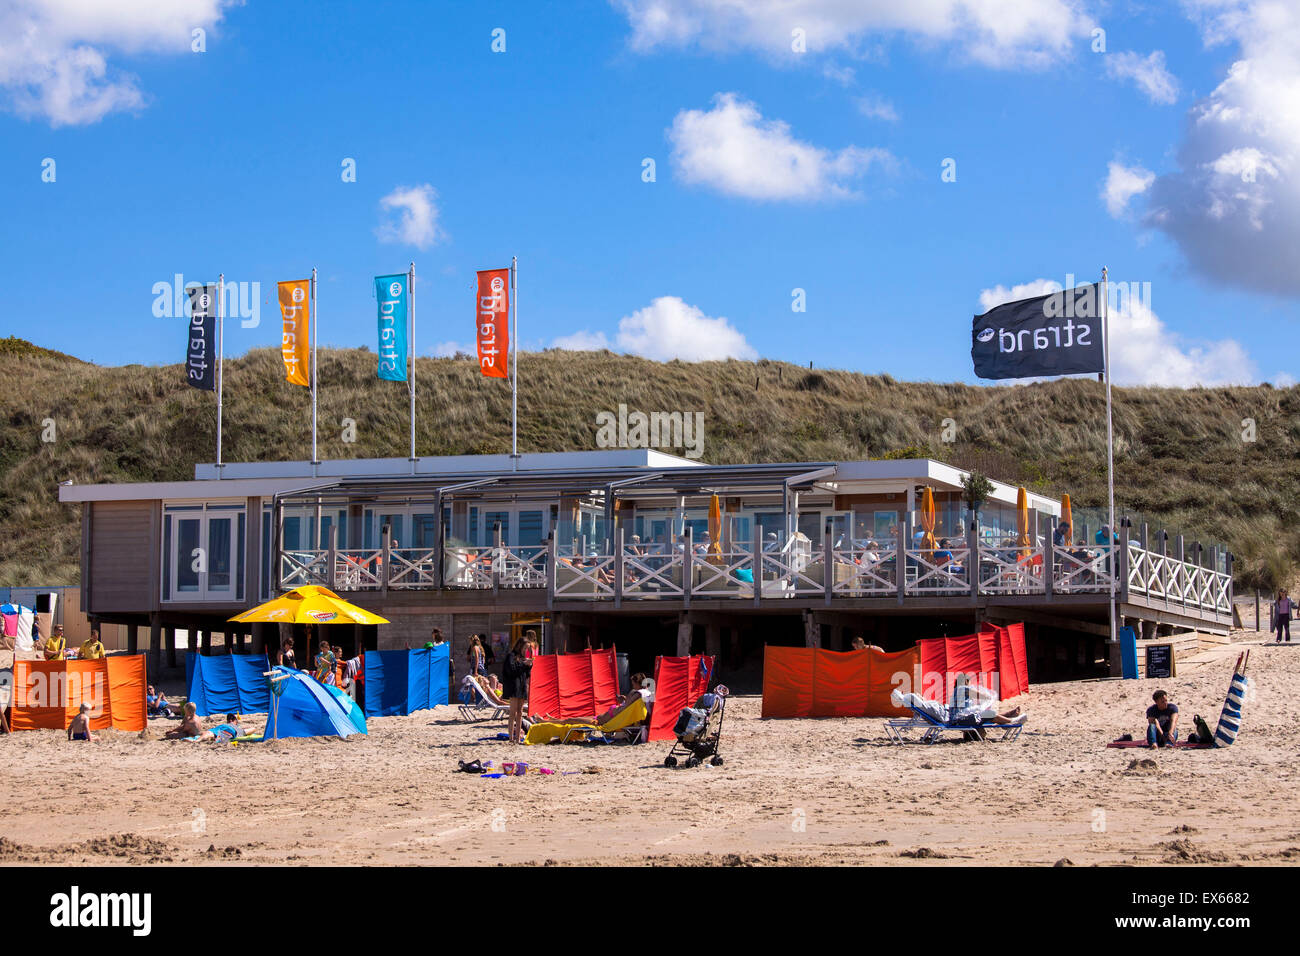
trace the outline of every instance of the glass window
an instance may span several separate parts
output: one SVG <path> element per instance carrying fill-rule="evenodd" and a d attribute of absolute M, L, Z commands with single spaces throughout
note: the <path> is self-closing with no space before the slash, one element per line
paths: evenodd
<path fill-rule="evenodd" d="M 424 513 L 412 515 L 412 539 L 411 546 L 415 548 L 433 548 L 436 544 L 435 540 L 437 531 L 434 513 Z"/>
<path fill-rule="evenodd" d="M 518 522 L 518 532 L 517 545 L 524 547 L 532 547 L 541 545 L 544 537 L 543 512 L 539 510 L 519 511 Z"/>
<path fill-rule="evenodd" d="M 198 559 L 200 555 L 200 536 L 201 518 L 184 518 L 177 521 L 177 584 L 176 589 L 178 593 L 197 593 L 199 589 Z"/>
<path fill-rule="evenodd" d="M 483 530 L 485 546 L 495 546 L 497 539 L 496 535 L 498 523 L 500 527 L 500 539 L 503 544 L 510 544 L 510 513 L 506 511 L 486 511 L 484 515 L 484 525 Z"/>
<path fill-rule="evenodd" d="M 232 533 L 230 517 L 209 518 L 208 527 L 207 556 L 208 574 L 207 587 L 209 591 L 229 591 L 231 587 L 231 539 Z"/>

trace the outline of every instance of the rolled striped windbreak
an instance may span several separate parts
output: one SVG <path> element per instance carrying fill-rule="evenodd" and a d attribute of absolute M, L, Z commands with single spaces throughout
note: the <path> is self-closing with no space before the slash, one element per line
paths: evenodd
<path fill-rule="evenodd" d="M 1231 682 L 1229 690 L 1215 734 L 1215 747 L 1229 747 L 1235 740 L 1240 727 L 1245 699 L 1247 679 L 1244 675 L 1235 674 Z"/>

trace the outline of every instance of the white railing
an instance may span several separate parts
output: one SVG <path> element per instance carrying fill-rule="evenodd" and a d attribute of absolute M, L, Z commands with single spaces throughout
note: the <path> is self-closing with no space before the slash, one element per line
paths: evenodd
<path fill-rule="evenodd" d="M 892 547 L 867 550 L 835 551 L 834 574 L 832 593 L 848 596 L 878 596 L 893 595 L 897 593 L 897 548 Z"/>
<path fill-rule="evenodd" d="M 980 567 L 978 581 L 979 592 L 986 594 L 1038 594 L 1045 592 L 1043 570 L 1044 551 L 1040 548 L 1008 546 L 999 547 L 981 546 L 979 550 Z"/>
<path fill-rule="evenodd" d="M 289 589 L 306 585 L 328 584 L 328 551 L 315 549 L 304 550 L 280 551 L 279 581 L 281 589 Z"/>
<path fill-rule="evenodd" d="M 740 596 L 741 590 L 747 590 L 752 595 L 754 572 L 754 563 L 749 550 L 729 550 L 695 555 L 692 562 L 693 570 L 692 594 L 704 597 L 725 597 Z M 749 572 L 747 581 L 740 572 Z"/>
<path fill-rule="evenodd" d="M 623 558 L 624 577 L 623 598 L 643 599 L 650 598 L 680 598 L 684 593 L 682 569 L 684 564 L 684 553 L 680 551 L 671 551 L 664 553 L 648 553 L 636 546 L 625 546 Z"/>
<path fill-rule="evenodd" d="M 883 597 L 897 594 L 900 565 L 897 546 L 831 549 L 829 563 L 802 538 L 799 546 L 761 552 L 758 562 L 747 547 L 732 548 L 718 556 L 690 555 L 691 580 L 685 581 L 686 554 L 677 548 L 648 552 L 640 546 L 625 546 L 622 558 L 622 598 L 635 600 L 682 599 L 688 594 L 706 598 L 752 599 L 757 584 L 763 598 L 821 596 L 829 587 L 832 597 Z M 976 574 L 977 594 L 1044 594 L 1044 547 L 980 546 L 973 562 L 969 548 L 904 548 L 904 596 L 949 596 L 970 593 L 971 574 Z M 436 589 L 437 550 L 426 548 L 390 549 L 386 569 L 382 548 L 333 550 L 323 549 L 282 550 L 279 554 L 279 588 L 318 584 L 342 591 L 394 589 Z M 1129 592 L 1154 602 L 1225 615 L 1231 613 L 1231 576 L 1129 543 L 1123 581 Z M 551 571 L 548 547 L 450 547 L 443 548 L 443 586 L 450 588 L 546 588 Z M 1051 548 L 1054 594 L 1108 593 L 1119 546 L 1093 545 Z M 583 555 L 566 548 L 555 564 L 554 597 L 596 599 L 615 598 L 618 562 L 612 554 Z"/>
<path fill-rule="evenodd" d="M 383 549 L 344 549 L 336 551 L 331 587 L 335 590 L 372 590 L 381 588 L 383 579 Z M 398 552 L 393 552 L 394 561 Z"/>
<path fill-rule="evenodd" d="M 592 599 L 614 596 L 614 574 L 615 556 L 611 554 L 595 554 L 586 556 L 559 557 L 555 566 L 555 581 L 553 595 L 557 597 Z"/>
<path fill-rule="evenodd" d="M 905 595 L 945 595 L 970 593 L 970 548 L 906 548 L 905 553 Z"/>
<path fill-rule="evenodd" d="M 1057 593 L 1109 593 L 1112 583 L 1111 560 L 1116 550 L 1115 546 L 1098 545 L 1090 548 L 1078 547 L 1054 546 L 1054 563 L 1053 591 Z"/>

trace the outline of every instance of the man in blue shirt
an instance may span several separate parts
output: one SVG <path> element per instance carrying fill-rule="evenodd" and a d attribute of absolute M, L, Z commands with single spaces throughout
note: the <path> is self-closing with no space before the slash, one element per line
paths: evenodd
<path fill-rule="evenodd" d="M 1165 690 L 1157 690 L 1153 695 L 1154 704 L 1146 710 L 1146 716 L 1148 720 L 1147 737 L 1148 747 L 1152 749 L 1158 747 L 1173 746 L 1177 739 L 1178 707 L 1169 701 Z"/>

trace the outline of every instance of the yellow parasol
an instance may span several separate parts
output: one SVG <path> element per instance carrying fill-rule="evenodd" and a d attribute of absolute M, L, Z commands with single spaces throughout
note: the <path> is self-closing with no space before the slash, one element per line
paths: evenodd
<path fill-rule="evenodd" d="M 1069 494 L 1063 494 L 1062 499 L 1062 505 L 1061 520 L 1067 527 L 1066 546 L 1072 544 L 1074 539 L 1074 535 L 1071 500 Z"/>
<path fill-rule="evenodd" d="M 296 588 L 274 599 L 228 619 L 232 622 L 245 623 L 330 624 L 352 623 L 363 624 L 382 624 L 389 623 L 386 619 L 347 602 L 327 588 L 313 584 Z"/>
<path fill-rule="evenodd" d="M 1029 556 L 1029 550 L 1031 546 L 1029 531 L 1028 498 L 1026 490 L 1023 486 L 1018 489 L 1017 496 L 1017 527 L 1019 536 L 1018 544 L 1021 549 L 1021 557 L 1027 560 Z"/>
<path fill-rule="evenodd" d="M 721 533 L 722 529 L 721 506 L 719 497 L 715 492 L 710 499 L 708 521 L 710 541 L 707 551 L 710 559 L 716 562 L 721 562 Z"/>
<path fill-rule="evenodd" d="M 924 533 L 922 542 L 924 549 L 933 550 L 938 546 L 935 535 L 936 514 L 932 489 L 927 486 L 923 492 L 920 514 L 922 528 Z"/>

